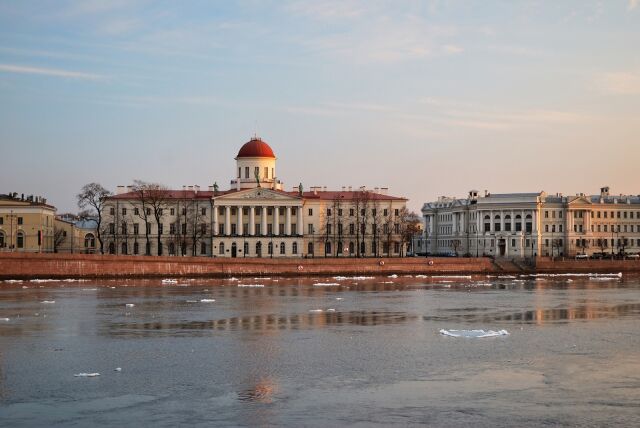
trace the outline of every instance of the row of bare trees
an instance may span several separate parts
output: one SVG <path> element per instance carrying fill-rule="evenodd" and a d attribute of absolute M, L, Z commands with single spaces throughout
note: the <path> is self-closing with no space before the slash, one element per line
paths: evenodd
<path fill-rule="evenodd" d="M 374 199 L 371 192 L 361 189 L 353 194 L 353 198 L 346 200 L 340 198 L 339 194 L 327 205 L 325 211 L 320 213 L 321 223 L 321 229 L 316 236 L 316 240 L 324 245 L 331 244 L 332 256 L 339 257 L 343 251 L 340 244 L 344 245 L 347 241 L 356 243 L 353 252 L 356 257 L 365 257 L 367 253 L 377 256 L 382 255 L 381 245 L 387 248 L 387 253 L 391 254 L 392 244 L 399 243 L 400 247 L 399 256 L 404 256 L 404 250 L 415 234 L 419 233 L 420 217 L 416 214 L 411 212 L 405 207 L 396 209 L 386 201 Z M 368 253 L 367 248 L 369 242 L 373 250 Z"/>

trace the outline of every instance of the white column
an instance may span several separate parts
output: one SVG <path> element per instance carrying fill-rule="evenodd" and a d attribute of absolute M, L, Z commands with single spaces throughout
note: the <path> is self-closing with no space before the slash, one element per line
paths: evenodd
<path fill-rule="evenodd" d="M 243 225 L 243 211 L 244 207 L 240 206 L 238 207 L 237 208 L 237 233 L 238 235 L 242 235 L 244 234 Z"/>
<path fill-rule="evenodd" d="M 534 209 L 532 213 L 533 224 L 532 225 L 534 235 L 536 233 L 537 233 L 538 228 L 537 219 L 537 209 Z"/>
<path fill-rule="evenodd" d="M 285 213 L 285 234 L 288 236 L 292 235 L 291 234 L 291 207 L 287 205 Z"/>
<path fill-rule="evenodd" d="M 500 228 L 503 233 L 505 229 L 504 224 L 505 224 L 504 219 L 504 212 L 502 209 L 500 212 L 500 223 L 501 227 Z"/>
<path fill-rule="evenodd" d="M 219 207 L 216 205 L 214 205 L 213 210 L 213 229 L 212 233 L 213 235 L 217 235 L 218 233 L 218 211 Z"/>
<path fill-rule="evenodd" d="M 275 235 L 279 235 L 280 231 L 279 230 L 279 207 L 274 205 L 273 210 L 273 234 Z"/>
<path fill-rule="evenodd" d="M 231 233 L 231 207 L 227 205 L 226 207 L 225 205 L 225 227 L 224 225 L 225 230 L 224 231 L 226 236 L 229 236 Z"/>
<path fill-rule="evenodd" d="M 515 214 L 514 210 L 511 210 L 510 214 L 511 218 L 511 234 L 514 234 L 515 232 Z"/>
<path fill-rule="evenodd" d="M 302 236 L 304 232 L 303 223 L 303 207 L 297 207 L 297 234 L 301 236 Z"/>
<path fill-rule="evenodd" d="M 522 210 L 521 213 L 521 233 L 524 235 L 526 231 L 526 223 L 525 214 L 525 210 Z"/>
<path fill-rule="evenodd" d="M 490 231 L 491 233 L 495 232 L 494 227 L 494 211 L 490 211 Z"/>
<path fill-rule="evenodd" d="M 254 236 L 255 234 L 255 208 L 256 207 L 252 206 L 249 209 L 249 235 Z"/>
<path fill-rule="evenodd" d="M 261 206 L 261 235 L 266 237 L 267 233 L 267 207 L 263 206 Z"/>

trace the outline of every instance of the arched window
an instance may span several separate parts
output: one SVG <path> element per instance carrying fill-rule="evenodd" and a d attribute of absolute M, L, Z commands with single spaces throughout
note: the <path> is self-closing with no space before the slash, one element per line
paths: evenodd
<path fill-rule="evenodd" d="M 219 253 L 220 255 L 224 255 L 225 253 L 225 247 L 223 242 L 222 241 L 219 245 Z"/>
<path fill-rule="evenodd" d="M 292 254 L 298 254 L 298 245 L 295 241 L 293 244 L 292 242 Z"/>
<path fill-rule="evenodd" d="M 353 242 L 350 242 L 349 245 L 349 254 L 352 255 L 354 254 L 355 250 L 355 246 Z"/>
<path fill-rule="evenodd" d="M 84 247 L 88 249 L 96 248 L 95 247 L 95 236 L 91 233 L 89 233 L 85 235 L 84 242 Z"/>
<path fill-rule="evenodd" d="M 249 255 L 249 243 L 247 242 L 245 242 L 243 246 L 244 255 L 246 256 Z"/>
<path fill-rule="evenodd" d="M 494 231 L 498 232 L 501 231 L 501 221 L 500 223 L 501 218 L 500 215 L 495 215 L 494 220 Z"/>
<path fill-rule="evenodd" d="M 24 240 L 25 240 L 24 236 L 24 232 L 20 231 L 17 234 L 17 248 L 21 249 L 24 248 Z"/>
<path fill-rule="evenodd" d="M 484 232 L 489 232 L 490 230 L 490 222 L 491 220 L 489 215 L 485 215 L 484 220 Z"/>
<path fill-rule="evenodd" d="M 531 233 L 532 231 L 532 218 L 531 214 L 527 214 L 525 220 L 526 221 L 525 225 L 526 229 L 525 229 L 527 233 Z"/>
<path fill-rule="evenodd" d="M 312 242 L 309 242 L 308 244 L 308 248 L 307 253 L 311 255 L 314 254 L 314 246 Z"/>
<path fill-rule="evenodd" d="M 522 219 L 521 215 L 516 215 L 515 218 L 515 231 L 518 232 L 522 231 L 523 227 L 522 223 Z"/>
<path fill-rule="evenodd" d="M 505 215 L 505 228 L 504 226 L 505 231 L 511 231 L 511 216 L 509 215 Z"/>
<path fill-rule="evenodd" d="M 123 242 L 121 245 L 121 254 L 126 255 L 128 254 L 128 247 L 126 242 Z"/>
<path fill-rule="evenodd" d="M 108 250 L 109 254 L 115 254 L 115 246 L 114 242 L 110 242 L 109 245 Z"/>
<path fill-rule="evenodd" d="M 339 241 L 337 245 L 336 251 L 338 252 L 338 256 L 342 255 L 343 251 L 343 245 L 342 241 Z"/>
<path fill-rule="evenodd" d="M 284 242 L 281 242 L 280 245 L 280 254 L 283 255 L 286 253 L 286 247 Z"/>

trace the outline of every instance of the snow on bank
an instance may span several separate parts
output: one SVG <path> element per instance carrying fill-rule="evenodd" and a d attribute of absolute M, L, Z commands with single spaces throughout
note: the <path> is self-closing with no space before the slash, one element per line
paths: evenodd
<path fill-rule="evenodd" d="M 100 373 L 77 373 L 79 374 L 74 374 L 74 377 L 95 377 L 100 376 Z"/>
<path fill-rule="evenodd" d="M 264 286 L 264 284 L 240 284 L 241 283 L 237 284 L 238 287 L 242 287 L 259 288 L 263 288 Z"/>
<path fill-rule="evenodd" d="M 338 283 L 314 283 L 313 286 L 320 286 L 318 287 L 325 286 L 340 286 L 340 284 Z"/>
<path fill-rule="evenodd" d="M 438 332 L 443 335 L 453 337 L 477 338 L 492 337 L 501 336 L 505 335 L 509 335 L 508 330 L 500 330 L 496 331 L 492 330 L 448 330 L 442 329 Z"/>

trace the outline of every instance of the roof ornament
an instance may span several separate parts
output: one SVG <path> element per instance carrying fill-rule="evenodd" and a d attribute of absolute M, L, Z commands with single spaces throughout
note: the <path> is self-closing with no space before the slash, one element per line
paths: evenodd
<path fill-rule="evenodd" d="M 218 184 L 216 183 L 218 182 L 214 182 L 213 186 L 214 192 L 215 195 L 218 192 L 219 188 Z"/>
<path fill-rule="evenodd" d="M 260 180 L 260 174 L 259 169 L 256 169 L 254 172 L 255 180 L 256 178 L 257 187 L 261 187 Z"/>
<path fill-rule="evenodd" d="M 302 197 L 303 195 L 303 191 L 304 189 L 302 183 L 300 183 L 298 187 L 299 195 L 300 196 Z"/>

